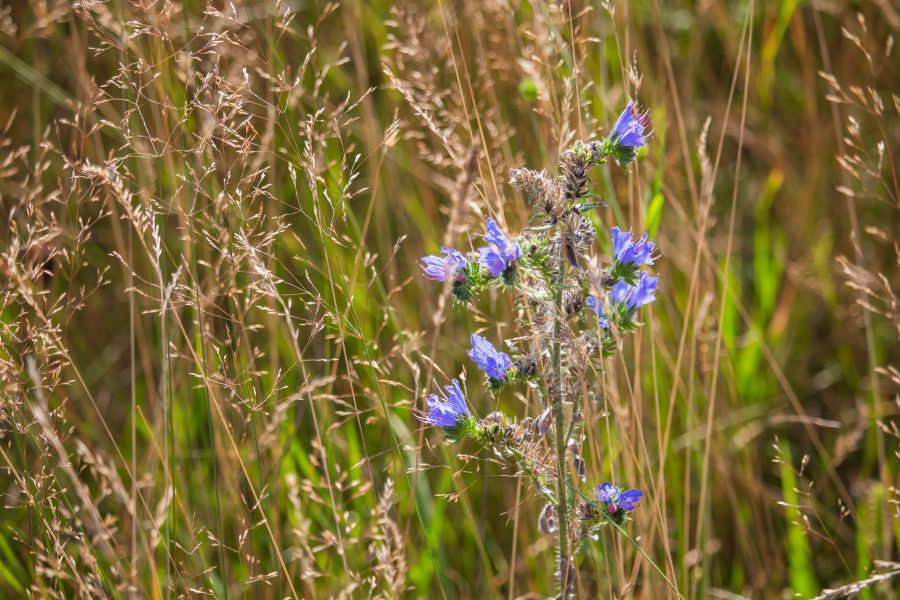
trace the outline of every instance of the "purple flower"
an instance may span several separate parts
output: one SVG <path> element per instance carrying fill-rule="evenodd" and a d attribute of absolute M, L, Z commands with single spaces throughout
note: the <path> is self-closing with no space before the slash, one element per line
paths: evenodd
<path fill-rule="evenodd" d="M 643 264 L 653 264 L 653 252 L 655 248 L 654 242 L 650 240 L 647 233 L 644 233 L 642 237 L 636 241 L 632 239 L 630 231 L 622 231 L 617 227 L 614 226 L 611 230 L 613 242 L 613 255 L 616 262 L 622 265 L 629 265 L 632 269 Z"/>
<path fill-rule="evenodd" d="M 632 312 L 645 305 L 654 302 L 658 281 L 658 277 L 648 276 L 646 272 L 642 272 L 639 278 L 636 286 L 630 284 L 625 281 L 620 281 L 614 285 L 610 292 L 610 299 L 613 304 L 618 306 L 620 310 L 627 314 Z"/>
<path fill-rule="evenodd" d="M 517 243 L 511 242 L 499 228 L 493 218 L 487 218 L 487 233 L 484 237 L 485 242 L 491 245 L 479 248 L 481 257 L 480 264 L 488 270 L 493 278 L 500 276 L 505 270 L 514 265 L 516 260 L 521 257 L 522 252 Z"/>
<path fill-rule="evenodd" d="M 609 323 L 604 314 L 601 303 L 598 299 L 593 296 L 588 296 L 585 301 L 585 304 L 594 311 L 597 316 L 600 328 L 603 329 L 609 329 Z"/>
<path fill-rule="evenodd" d="M 643 495 L 642 491 L 632 489 L 624 490 L 608 482 L 601 485 L 597 485 L 595 494 L 598 500 L 606 505 L 606 508 L 609 513 L 614 514 L 620 509 L 626 512 L 631 512 L 637 507 L 640 500 Z"/>
<path fill-rule="evenodd" d="M 640 500 L 644 494 L 640 490 L 629 489 L 620 493 L 616 501 L 619 507 L 627 512 L 631 512 L 637 507 Z"/>
<path fill-rule="evenodd" d="M 649 126 L 649 111 L 640 112 L 640 108 L 630 101 L 617 120 L 610 134 L 613 143 L 623 147 L 637 148 L 645 145 L 646 141 L 645 131 Z"/>
<path fill-rule="evenodd" d="M 477 364 L 477 366 L 487 374 L 489 378 L 503 382 L 505 381 L 507 372 L 512 365 L 510 357 L 505 353 L 497 351 L 495 347 L 485 338 L 473 333 L 471 337 L 472 349 L 468 352 L 468 356 Z"/>
<path fill-rule="evenodd" d="M 465 268 L 466 264 L 466 259 L 461 253 L 451 248 L 446 247 L 442 247 L 441 251 L 444 256 L 431 255 L 423 257 L 420 264 L 425 274 L 426 278 L 437 281 L 444 281 L 450 276 Z"/>
<path fill-rule="evenodd" d="M 596 486 L 596 495 L 599 501 L 606 503 L 610 503 L 614 502 L 620 491 L 618 487 L 613 485 L 609 482 L 605 482 L 604 484 Z"/>
<path fill-rule="evenodd" d="M 427 400 L 427 413 L 415 415 L 422 421 L 428 424 L 444 428 L 451 428 L 456 426 L 461 419 L 466 418 L 469 414 L 463 393 L 459 386 L 458 380 L 454 379 L 451 386 L 445 386 L 446 394 L 440 397 L 436 394 L 431 394 Z"/>

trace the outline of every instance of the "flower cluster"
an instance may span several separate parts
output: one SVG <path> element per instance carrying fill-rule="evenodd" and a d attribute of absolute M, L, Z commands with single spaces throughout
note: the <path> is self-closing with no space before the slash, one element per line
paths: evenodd
<path fill-rule="evenodd" d="M 518 242 L 510 239 L 500 228 L 493 218 L 488 218 L 486 224 L 486 233 L 483 238 L 487 245 L 480 247 L 476 256 L 468 258 L 457 250 L 446 247 L 440 248 L 443 256 L 435 255 L 424 256 L 420 261 L 420 265 L 426 278 L 435 281 L 452 281 L 451 296 L 456 302 L 466 304 L 491 283 L 498 282 L 510 287 L 515 287 L 517 268 L 523 253 Z"/>
<path fill-rule="evenodd" d="M 622 231 L 617 227 L 613 227 L 611 231 L 613 243 L 613 263 L 611 269 L 611 276 L 617 280 L 621 278 L 633 285 L 636 283 L 637 272 L 641 265 L 652 265 L 654 260 L 653 255 L 655 245 L 646 232 L 638 241 L 633 240 L 630 231 Z"/>
<path fill-rule="evenodd" d="M 596 486 L 595 495 L 605 514 L 617 522 L 621 522 L 626 514 L 631 512 L 637 507 L 640 500 L 644 494 L 642 491 L 632 489 L 624 490 L 608 482 Z"/>
<path fill-rule="evenodd" d="M 655 301 L 658 281 L 657 277 L 650 276 L 645 272 L 641 272 L 635 286 L 624 280 L 619 281 L 610 289 L 609 298 L 615 309 L 617 318 L 620 328 L 624 331 L 630 331 L 638 327 L 639 323 L 634 319 L 639 308 Z"/>
<path fill-rule="evenodd" d="M 613 257 L 607 279 L 610 287 L 608 295 L 610 306 L 610 317 L 605 316 L 599 300 L 591 297 L 588 304 L 597 314 L 601 329 L 608 332 L 610 319 L 624 332 L 632 331 L 640 325 L 636 318 L 638 309 L 655 301 L 658 279 L 641 270 L 643 265 L 653 265 L 656 246 L 647 233 L 634 240 L 630 231 L 623 231 L 614 226 L 611 230 Z M 604 347 L 608 347 L 608 341 Z"/>
<path fill-rule="evenodd" d="M 427 411 L 418 415 L 422 422 L 442 429 L 450 440 L 466 439 L 492 451 L 534 480 L 536 489 L 547 499 L 538 525 L 542 532 L 558 535 L 560 597 L 567 596 L 572 584 L 578 545 L 570 548 L 570 541 L 589 538 L 590 531 L 611 522 L 621 526 L 637 506 L 644 493 L 606 483 L 596 486 L 595 496 L 570 507 L 573 485 L 568 474 L 568 463 L 583 482 L 587 473 L 585 457 L 581 453 L 582 401 L 574 397 L 576 374 L 588 372 L 580 362 L 585 354 L 602 370 L 602 359 L 618 351 L 617 333 L 626 333 L 641 325 L 636 318 L 639 309 L 655 300 L 658 279 L 641 269 L 654 264 L 656 247 L 645 232 L 639 239 L 617 227 L 612 227 L 612 258 L 605 270 L 591 257 L 597 234 L 587 212 L 605 205 L 592 194 L 589 170 L 612 159 L 624 169 L 634 160 L 649 134 L 648 115 L 629 103 L 606 138 L 590 142 L 576 142 L 560 156 L 558 177 L 520 168 L 511 172 L 511 185 L 524 191 L 538 214 L 532 225 L 516 236 L 504 231 L 492 217 L 485 220 L 484 244 L 468 255 L 447 247 L 441 248 L 441 255 L 425 256 L 420 263 L 426 279 L 451 283 L 450 295 L 457 304 L 473 303 L 480 292 L 490 286 L 513 292 L 521 308 L 517 323 L 530 334 L 520 337 L 532 346 L 519 352 L 514 342 L 501 344 L 512 356 L 478 333 L 471 333 L 468 356 L 484 375 L 487 389 L 498 395 L 508 386 L 527 382 L 541 403 L 540 416 L 515 419 L 496 411 L 481 419 L 471 414 L 457 379 L 440 395 L 431 393 L 426 402 Z M 548 460 L 544 437 L 551 434 L 556 460 Z M 586 307 L 590 318 L 581 317 Z M 545 222 L 533 224 L 542 215 Z"/>

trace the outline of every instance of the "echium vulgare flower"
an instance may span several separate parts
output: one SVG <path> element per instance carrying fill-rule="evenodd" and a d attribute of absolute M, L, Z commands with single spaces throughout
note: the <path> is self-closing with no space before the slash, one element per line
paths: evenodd
<path fill-rule="evenodd" d="M 642 491 L 632 489 L 624 490 L 608 482 L 596 486 L 596 496 L 599 502 L 602 503 L 606 513 L 615 520 L 619 517 L 624 517 L 625 514 L 631 512 L 637 507 L 640 500 L 643 495 Z"/>
<path fill-rule="evenodd" d="M 516 261 L 522 256 L 522 252 L 518 244 L 508 239 L 493 218 L 488 218 L 486 226 L 487 232 L 483 239 L 490 245 L 479 248 L 481 257 L 480 264 L 495 278 L 502 275 L 505 282 L 510 284 L 515 281 L 515 271 Z"/>
<path fill-rule="evenodd" d="M 461 422 L 469 417 L 469 413 L 463 393 L 459 386 L 458 380 L 454 379 L 451 385 L 445 387 L 446 393 L 441 398 L 436 394 L 431 394 L 427 400 L 427 412 L 416 416 L 422 421 L 431 425 L 447 429 L 456 428 Z"/>
<path fill-rule="evenodd" d="M 427 279 L 438 281 L 444 281 L 449 277 L 459 278 L 463 277 L 462 271 L 466 268 L 466 260 L 463 254 L 451 248 L 446 247 L 442 247 L 441 251 L 444 256 L 431 255 L 421 258 L 421 266 Z"/>
<path fill-rule="evenodd" d="M 585 305 L 589 307 L 596 315 L 598 319 L 599 327 L 605 330 L 609 329 L 609 322 L 604 313 L 602 307 L 600 300 L 592 296 L 588 296 L 585 301 Z"/>
<path fill-rule="evenodd" d="M 614 157 L 624 170 L 636 157 L 638 148 L 644 146 L 649 135 L 649 111 L 643 111 L 633 102 L 629 102 L 619 117 L 609 135 L 604 142 L 605 150 Z"/>
<path fill-rule="evenodd" d="M 633 285 L 637 284 L 638 270 L 641 265 L 652 265 L 654 260 L 653 253 L 655 249 L 655 245 L 646 232 L 637 240 L 633 240 L 630 231 L 622 231 L 617 227 L 613 227 L 611 231 L 613 243 L 613 262 L 610 274 L 614 281 L 622 279 Z"/>
<path fill-rule="evenodd" d="M 636 311 L 641 307 L 654 302 L 658 281 L 657 277 L 650 276 L 645 272 L 641 272 L 636 285 L 632 285 L 623 280 L 616 283 L 610 291 L 609 296 L 611 302 L 615 308 L 620 328 L 625 331 L 631 330 L 638 326 L 633 318 Z"/>
<path fill-rule="evenodd" d="M 489 379 L 490 386 L 494 388 L 498 387 L 507 381 L 508 374 L 512 365 L 512 361 L 506 353 L 499 351 L 485 338 L 477 334 L 473 333 L 471 336 L 472 349 L 467 354 L 477 365 L 481 370 L 485 372 Z"/>

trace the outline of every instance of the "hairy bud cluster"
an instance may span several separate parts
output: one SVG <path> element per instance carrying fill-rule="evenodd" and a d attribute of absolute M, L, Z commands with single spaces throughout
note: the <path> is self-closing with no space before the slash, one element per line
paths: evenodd
<path fill-rule="evenodd" d="M 510 184 L 514 188 L 525 192 L 529 203 L 533 205 L 553 220 L 558 219 L 566 209 L 565 194 L 559 180 L 548 176 L 544 171 L 540 172 L 525 168 L 510 170 Z"/>
<path fill-rule="evenodd" d="M 584 145 L 579 143 L 572 149 L 565 151 L 560 160 L 559 167 L 563 177 L 563 186 L 566 199 L 571 202 L 585 195 L 590 184 L 590 179 L 587 172 L 589 167 L 588 160 L 590 154 Z"/>

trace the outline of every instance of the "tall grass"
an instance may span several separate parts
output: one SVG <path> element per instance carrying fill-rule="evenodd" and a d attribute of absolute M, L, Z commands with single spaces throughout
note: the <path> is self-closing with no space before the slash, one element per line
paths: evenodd
<path fill-rule="evenodd" d="M 485 324 L 513 336 L 514 305 L 495 294 L 460 312 L 421 278 L 416 260 L 445 244 L 469 249 L 485 216 L 518 230 L 532 215 L 522 195 L 506 183 L 512 167 L 556 164 L 562 149 L 607 129 L 626 99 L 639 98 L 653 113 L 654 137 L 633 172 L 598 171 L 593 182 L 610 209 L 592 217 L 599 232 L 614 224 L 652 232 L 662 254 L 659 300 L 585 400 L 584 444 L 589 480 L 621 479 L 648 492 L 629 529 L 639 549 L 613 533 L 601 536 L 582 559 L 575 589 L 579 598 L 675 598 L 658 565 L 684 598 L 894 597 L 900 558 L 898 477 L 900 133 L 896 37 L 900 13 L 890 2 L 605 2 L 234 2 L 62 2 L 0 3 L 0 274 L 0 597 L 543 598 L 554 589 L 553 541 L 535 527 L 543 504 L 521 478 L 468 445 L 446 446 L 412 417 L 428 393 L 468 366 L 459 340 Z M 531 397 L 505 393 L 503 411 L 520 417 Z M 498 408 L 487 394 L 468 396 L 480 416 Z"/>

